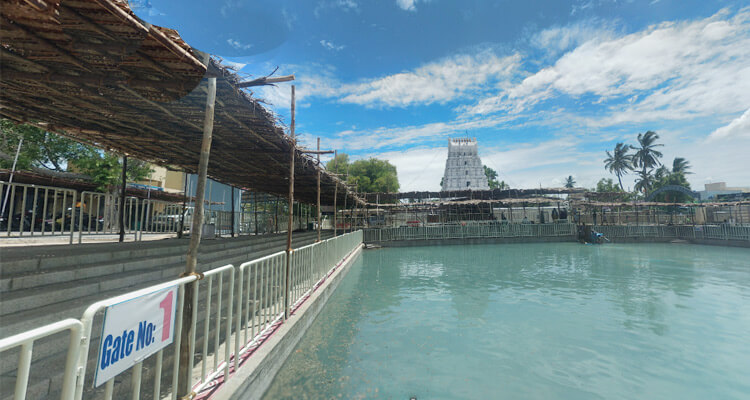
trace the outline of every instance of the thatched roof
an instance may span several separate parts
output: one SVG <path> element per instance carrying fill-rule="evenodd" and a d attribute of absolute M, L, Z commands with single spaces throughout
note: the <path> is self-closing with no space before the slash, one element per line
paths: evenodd
<path fill-rule="evenodd" d="M 0 0 L 0 115 L 19 122 L 34 123 L 50 131 L 157 164 L 176 167 L 195 174 L 197 169 L 200 150 L 207 89 L 207 77 L 217 77 L 217 95 L 212 146 L 208 172 L 213 179 L 242 188 L 286 196 L 288 192 L 289 153 L 293 144 L 275 117 L 245 90 L 238 87 L 239 77 L 216 60 L 210 59 L 184 42 L 174 30 L 159 27 L 140 20 L 122 0 Z M 311 158 L 297 151 L 295 155 L 295 198 L 311 204 L 316 201 L 317 166 Z M 336 178 L 323 172 L 322 181 L 322 202 L 332 204 Z M 344 198 L 343 184 L 339 189 L 340 201 Z"/>

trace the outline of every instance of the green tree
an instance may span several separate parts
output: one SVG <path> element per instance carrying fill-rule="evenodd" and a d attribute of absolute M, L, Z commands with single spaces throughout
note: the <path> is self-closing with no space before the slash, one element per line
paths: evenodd
<path fill-rule="evenodd" d="M 668 168 L 661 166 L 654 175 L 654 181 L 652 187 L 653 191 L 665 186 L 672 185 L 681 186 L 690 189 L 690 185 L 685 176 L 690 168 L 690 163 L 684 158 L 678 157 L 673 160 L 671 172 Z M 667 192 L 658 194 L 653 201 L 664 202 L 687 202 L 690 198 L 686 195 L 682 193 L 672 192 Z"/>
<path fill-rule="evenodd" d="M 5 119 L 0 119 L 0 168 L 10 168 L 20 139 L 24 138 L 17 165 L 17 170 L 28 170 L 32 168 L 44 168 L 55 171 L 62 172 L 69 170 L 73 167 L 76 171 L 91 177 L 99 190 L 108 191 L 120 183 L 122 167 L 118 156 L 72 140 L 31 125 L 17 124 Z M 129 159 L 127 175 L 129 181 L 136 181 L 144 179 L 153 172 L 147 163 L 134 159 Z"/>
<path fill-rule="evenodd" d="M 680 173 L 684 175 L 691 174 L 693 173 L 688 171 L 691 167 L 690 163 L 685 158 L 681 157 L 676 157 L 673 161 L 672 173 Z"/>
<path fill-rule="evenodd" d="M 662 164 L 659 160 L 663 154 L 655 149 L 664 145 L 655 142 L 659 138 L 658 134 L 652 131 L 648 131 L 643 134 L 638 134 L 637 140 L 640 147 L 631 147 L 635 152 L 632 157 L 634 167 L 641 169 L 638 173 L 636 186 L 636 190 L 646 193 L 650 191 L 654 178 L 650 176 L 652 169 Z"/>
<path fill-rule="evenodd" d="M 487 178 L 489 187 L 491 189 L 495 189 L 500 188 L 500 181 L 499 183 L 497 179 L 498 175 L 497 172 L 493 169 L 485 165 L 483 165 L 484 172 Z"/>
<path fill-rule="evenodd" d="M 34 126 L 25 124 L 16 124 L 6 119 L 0 119 L 0 168 L 11 168 L 20 139 L 23 138 L 23 142 L 16 167 L 20 170 L 28 170 L 32 168 L 43 168 L 55 171 L 62 172 L 66 170 L 67 161 L 90 154 L 94 151 L 93 147 L 82 144 Z"/>
<path fill-rule="evenodd" d="M 338 154 L 325 165 L 326 169 L 327 170 L 336 174 L 346 174 L 349 163 L 349 158 L 348 154 L 344 153 Z"/>
<path fill-rule="evenodd" d="M 625 191 L 615 183 L 614 183 L 613 179 L 609 178 L 601 178 L 597 183 L 596 188 L 596 192 L 605 193 L 620 193 Z"/>
<path fill-rule="evenodd" d="M 86 175 L 90 176 L 97 185 L 97 189 L 103 191 L 111 191 L 121 184 L 121 179 L 122 167 L 121 158 L 113 154 L 102 151 L 95 151 L 86 156 L 78 158 L 74 160 L 70 160 L 77 170 Z M 138 181 L 146 178 L 153 172 L 148 163 L 132 158 L 128 158 L 126 177 L 126 181 L 131 182 Z"/>
<path fill-rule="evenodd" d="M 565 180 L 565 184 L 563 185 L 567 188 L 574 188 L 576 183 L 575 179 L 571 176 L 568 176 Z"/>
<path fill-rule="evenodd" d="M 627 171 L 632 170 L 633 155 L 627 154 L 630 148 L 623 143 L 619 142 L 616 145 L 612 153 L 606 150 L 607 157 L 604 161 L 606 169 L 617 176 L 619 185 L 621 190 L 624 190 L 621 179 L 621 176 L 627 173 Z"/>
<path fill-rule="evenodd" d="M 501 190 L 505 190 L 510 189 L 510 186 L 503 180 L 504 181 L 500 181 L 497 188 Z"/>
<path fill-rule="evenodd" d="M 641 170 L 637 172 L 637 176 L 634 188 L 635 192 L 648 193 L 651 189 L 655 179 L 650 170 Z"/>
<path fill-rule="evenodd" d="M 335 173 L 342 174 L 348 174 L 347 182 L 351 184 L 358 184 L 360 192 L 398 192 L 399 186 L 396 167 L 391 164 L 386 160 L 372 158 L 365 160 L 358 160 L 350 163 L 348 155 L 343 152 L 326 164 L 326 169 Z"/>

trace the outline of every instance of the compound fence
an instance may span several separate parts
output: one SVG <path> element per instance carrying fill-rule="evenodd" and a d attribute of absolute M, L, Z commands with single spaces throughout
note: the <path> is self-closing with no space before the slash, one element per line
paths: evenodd
<path fill-rule="evenodd" d="M 509 238 L 532 237 L 536 238 L 547 237 L 572 236 L 576 234 L 576 226 L 571 223 L 543 224 L 501 223 L 489 223 L 444 224 L 431 226 L 405 227 L 374 229 L 365 229 L 364 234 L 365 242 L 395 241 L 404 240 L 456 239 L 475 238 Z"/>
<path fill-rule="evenodd" d="M 727 240 L 750 241 L 750 226 L 728 225 L 678 225 L 672 226 L 656 225 L 634 226 L 597 225 L 593 227 L 594 230 L 603 234 L 609 238 L 663 238 L 688 239 L 704 239 Z"/>
<path fill-rule="evenodd" d="M 196 394 L 218 382 L 228 380 L 243 361 L 269 336 L 273 328 L 283 323 L 286 306 L 292 312 L 334 272 L 363 242 L 363 231 L 357 231 L 296 249 L 290 253 L 281 252 L 244 263 L 238 268 L 231 264 L 208 271 L 201 278 L 192 275 L 94 303 L 87 308 L 80 320 L 68 319 L 0 340 L 0 356 L 5 357 L 17 353 L 18 361 L 13 396 L 17 400 L 25 399 L 30 373 L 35 367 L 33 356 L 33 342 L 47 339 L 69 330 L 69 342 L 60 360 L 61 380 L 53 379 L 48 393 L 58 394 L 61 399 L 105 398 L 122 398 L 177 399 L 177 379 L 182 363 L 187 360 L 187 371 L 191 371 L 190 387 Z M 101 328 L 107 308 L 170 288 L 177 288 L 173 342 L 95 388 L 93 371 L 99 358 L 93 349 L 99 349 Z M 192 355 L 180 357 L 184 305 L 187 291 L 192 293 L 191 324 L 189 339 Z M 10 385 L 4 385 L 0 393 L 1 398 L 9 396 Z M 288 279 L 286 273 L 287 262 L 289 266 Z"/>

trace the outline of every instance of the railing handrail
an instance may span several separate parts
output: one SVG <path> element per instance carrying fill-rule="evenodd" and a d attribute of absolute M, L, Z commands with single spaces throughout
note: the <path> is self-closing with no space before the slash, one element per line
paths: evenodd
<path fill-rule="evenodd" d="M 14 399 L 25 399 L 30 371 L 32 358 L 33 344 L 36 340 L 69 330 L 70 334 L 62 385 L 61 400 L 72 400 L 75 392 L 77 372 L 76 365 L 78 361 L 81 347 L 81 337 L 83 329 L 82 321 L 70 318 L 24 332 L 0 340 L 0 352 L 21 346 L 20 354 L 14 392 Z"/>
<path fill-rule="evenodd" d="M 221 360 L 207 375 L 205 371 L 207 351 L 202 352 L 203 371 L 198 382 L 190 381 L 193 391 L 199 391 L 208 386 L 223 373 L 228 380 L 232 361 L 236 371 L 241 356 L 267 334 L 285 313 L 273 313 L 279 310 L 280 299 L 288 296 L 289 304 L 298 305 L 353 251 L 362 243 L 363 230 L 353 232 L 301 247 L 289 254 L 283 251 L 242 263 L 237 269 L 232 263 L 205 272 L 202 277 L 209 282 L 207 299 L 211 302 L 211 281 L 218 275 L 220 284 L 224 273 L 229 273 L 226 320 L 221 318 L 221 285 L 218 285 L 218 308 L 213 314 L 206 309 L 204 322 L 206 327 L 211 316 L 218 323 L 225 324 L 222 361 L 219 357 L 218 327 L 213 361 Z M 66 330 L 72 331 L 64 375 L 62 396 L 63 400 L 82 399 L 91 348 L 93 325 L 98 313 L 108 307 L 165 289 L 178 286 L 177 303 L 178 311 L 175 318 L 173 349 L 179 349 L 181 344 L 182 307 L 186 290 L 193 290 L 193 325 L 192 334 L 188 339 L 193 349 L 188 367 L 192 371 L 194 357 L 200 352 L 195 347 L 195 330 L 199 283 L 190 289 L 184 285 L 194 282 L 202 282 L 194 274 L 95 302 L 85 309 L 80 319 L 67 319 L 0 340 L 0 352 L 22 345 L 22 356 L 19 362 L 15 399 L 25 399 L 31 360 L 31 347 L 34 341 Z M 249 307 L 249 297 L 242 297 L 244 271 L 255 265 L 270 274 L 261 278 L 260 284 L 266 285 L 268 292 L 252 295 L 266 303 L 260 304 L 259 315 L 267 319 L 264 323 L 265 330 L 258 330 L 258 334 L 246 339 L 240 347 L 240 336 L 243 330 L 247 332 L 249 321 L 242 322 L 243 303 Z M 135 397 L 140 392 L 142 376 L 142 359 L 126 369 L 132 371 L 131 389 Z M 285 257 L 293 257 L 292 264 L 290 287 L 286 287 L 281 278 Z M 180 365 L 179 360 L 175 359 L 172 368 L 172 399 L 176 396 L 177 373 Z M 115 379 L 110 377 L 105 383 L 105 398 L 110 398 L 114 391 Z M 155 353 L 157 366 L 153 374 L 161 376 L 163 349 Z M 155 380 L 155 393 L 159 393 L 160 379 Z M 204 350 L 209 337 L 204 335 Z M 238 268 L 240 279 L 234 280 Z M 285 294 L 279 294 L 282 287 Z M 315 252 L 319 248 L 323 253 Z"/>

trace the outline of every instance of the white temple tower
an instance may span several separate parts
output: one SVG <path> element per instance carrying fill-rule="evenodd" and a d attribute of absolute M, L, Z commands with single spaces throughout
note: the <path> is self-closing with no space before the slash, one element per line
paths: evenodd
<path fill-rule="evenodd" d="M 478 155 L 478 147 L 476 138 L 461 138 L 457 139 L 449 138 L 449 151 L 444 174 L 442 188 L 443 191 L 473 190 L 489 190 L 488 180 L 484 172 L 483 165 Z"/>

